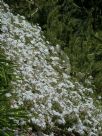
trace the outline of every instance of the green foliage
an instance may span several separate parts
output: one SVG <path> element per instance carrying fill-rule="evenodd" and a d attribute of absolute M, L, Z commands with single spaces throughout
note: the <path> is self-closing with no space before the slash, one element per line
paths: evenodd
<path fill-rule="evenodd" d="M 13 130 L 14 129 L 18 127 L 17 122 L 16 124 L 16 120 L 20 120 L 22 117 L 24 120 L 25 116 L 25 111 L 22 107 L 17 109 L 13 108 L 11 108 L 12 101 L 16 99 L 17 99 L 14 93 L 13 92 L 13 88 L 11 82 L 12 80 L 16 80 L 16 78 L 14 74 L 13 73 L 14 65 L 11 61 L 7 60 L 3 50 L 0 47 L 0 133 L 2 133 L 2 130 L 1 129 L 5 128 L 9 128 L 12 130 L 8 131 L 6 130 L 7 133 L 9 133 L 10 136 L 12 136 Z M 5 135 L 9 135 L 8 134 L 5 133 Z M 9 95 L 7 98 L 7 94 Z"/>
<path fill-rule="evenodd" d="M 72 127 L 71 126 L 78 122 L 77 118 L 72 112 L 71 116 L 67 115 L 65 116 L 66 124 L 64 124 L 68 127 Z"/>
<path fill-rule="evenodd" d="M 59 103 L 55 101 L 54 100 L 52 107 L 52 109 L 56 111 L 57 112 L 62 113 L 62 109 L 63 110 Z"/>
<path fill-rule="evenodd" d="M 6 125 L 7 125 L 8 116 L 7 115 L 8 110 L 10 106 L 10 101 L 8 101 L 8 99 L 5 95 L 6 93 L 10 93 L 11 91 L 10 80 L 11 82 L 12 76 L 12 63 L 6 60 L 6 59 L 2 50 L 0 50 L 0 108 L 1 106 L 0 111 L 0 126 L 2 127 Z"/>

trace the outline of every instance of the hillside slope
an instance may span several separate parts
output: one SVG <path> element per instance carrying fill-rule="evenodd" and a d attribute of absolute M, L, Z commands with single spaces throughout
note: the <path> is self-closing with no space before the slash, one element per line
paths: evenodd
<path fill-rule="evenodd" d="M 69 58 L 61 50 L 57 44 L 56 47 L 51 46 L 49 42 L 46 42 L 39 25 L 32 25 L 26 21 L 24 17 L 19 15 L 16 16 L 11 13 L 7 5 L 0 1 L 0 17 L 1 29 L 0 38 L 1 48 L 4 49 L 5 53 L 10 60 L 14 61 L 17 66 L 15 69 L 15 73 L 17 76 L 18 81 L 12 81 L 12 85 L 14 89 L 13 91 L 17 93 L 18 99 L 13 101 L 12 107 L 18 108 L 20 106 L 25 106 L 28 111 L 29 121 L 35 129 L 35 125 L 38 132 L 39 128 L 40 130 L 49 135 L 54 135 L 54 133 L 60 133 L 57 135 L 61 135 L 78 132 L 82 136 L 102 136 L 102 118 L 101 107 L 98 106 L 98 108 L 95 106 L 93 96 L 94 91 L 90 88 L 86 88 L 81 84 L 76 81 L 72 81 L 70 74 L 70 65 Z"/>

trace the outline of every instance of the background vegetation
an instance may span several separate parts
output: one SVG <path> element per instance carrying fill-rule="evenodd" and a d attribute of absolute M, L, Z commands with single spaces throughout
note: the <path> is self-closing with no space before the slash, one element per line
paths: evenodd
<path fill-rule="evenodd" d="M 69 0 L 20 0 L 22 1 L 16 0 L 5 0 L 11 7 L 15 13 L 18 13 L 24 15 L 27 19 L 33 23 L 39 23 L 42 28 L 47 39 L 53 43 L 53 45 L 60 44 L 62 49 L 67 53 L 70 58 L 72 67 L 72 74 L 75 78 L 76 77 L 78 72 L 80 71 L 86 75 L 84 76 L 89 76 L 90 74 L 92 75 L 94 79 L 94 83 L 96 87 L 97 92 L 102 93 L 102 37 L 102 8 L 101 10 L 102 5 L 102 1 L 100 0 Z"/>

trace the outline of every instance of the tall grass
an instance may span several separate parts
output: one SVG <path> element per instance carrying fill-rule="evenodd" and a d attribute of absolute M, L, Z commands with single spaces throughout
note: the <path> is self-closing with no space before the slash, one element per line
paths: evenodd
<path fill-rule="evenodd" d="M 0 136 L 1 135 L 3 135 L 3 133 L 7 134 L 7 133 L 11 136 L 12 136 L 14 132 L 13 131 L 20 126 L 18 125 L 20 124 L 16 124 L 16 120 L 20 121 L 20 118 L 24 118 L 25 115 L 24 114 L 25 111 L 21 108 L 15 109 L 16 108 L 11 108 L 12 100 L 16 99 L 17 98 L 15 94 L 13 92 L 13 87 L 11 82 L 12 80 L 16 80 L 16 76 L 13 74 L 14 68 L 15 67 L 12 61 L 7 60 L 7 58 L 4 52 L 1 48 L 0 46 Z M 6 129 L 5 131 L 4 133 L 4 129 Z M 4 45 L 0 45 L 1 46 L 2 46 Z"/>

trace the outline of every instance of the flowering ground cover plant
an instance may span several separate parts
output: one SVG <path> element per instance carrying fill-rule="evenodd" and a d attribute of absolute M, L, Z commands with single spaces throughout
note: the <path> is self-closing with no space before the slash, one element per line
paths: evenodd
<path fill-rule="evenodd" d="M 0 16 L 1 30 L 0 37 L 1 47 L 4 51 L 6 55 L 8 60 L 13 61 L 16 65 L 14 72 L 16 80 L 12 82 L 13 89 L 12 93 L 15 93 L 18 99 L 13 99 L 13 103 L 11 104 L 11 108 L 15 108 L 24 107 L 27 112 L 29 119 L 26 121 L 22 120 L 21 123 L 22 126 L 26 126 L 30 125 L 34 131 L 39 131 L 39 130 L 45 134 L 53 136 L 56 132 L 59 135 L 67 135 L 72 133 L 75 134 L 77 133 L 82 136 L 102 136 L 102 107 L 99 100 L 94 97 L 94 91 L 91 87 L 91 82 L 89 88 L 85 88 L 82 84 L 78 83 L 77 78 L 74 82 L 70 75 L 70 62 L 68 56 L 64 52 L 59 49 L 59 44 L 54 47 L 47 41 L 46 41 L 44 36 L 39 25 L 33 25 L 26 21 L 24 16 L 16 15 L 12 14 L 7 5 L 0 1 Z M 7 97 L 11 96 L 10 92 Z"/>

